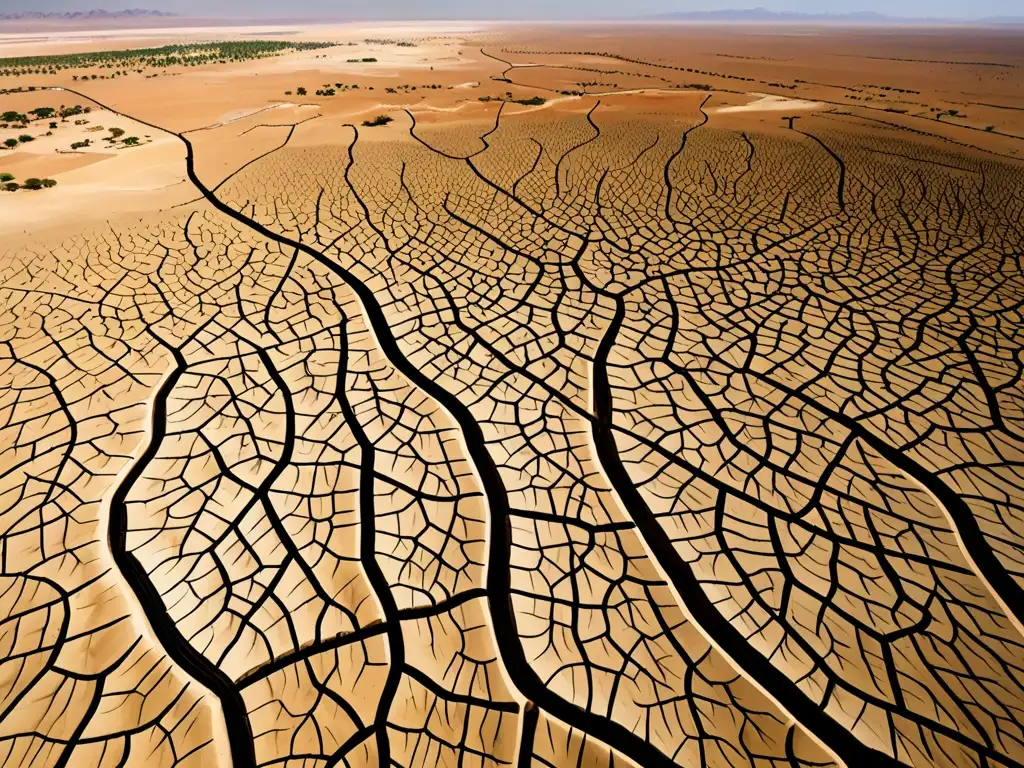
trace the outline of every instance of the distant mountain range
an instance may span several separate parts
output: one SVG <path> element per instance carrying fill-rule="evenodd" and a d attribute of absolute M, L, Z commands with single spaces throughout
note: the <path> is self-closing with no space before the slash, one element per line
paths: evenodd
<path fill-rule="evenodd" d="M 894 17 L 870 11 L 864 11 L 832 14 L 828 13 L 805 13 L 767 10 L 764 6 L 747 9 L 729 9 L 706 11 L 677 12 L 644 17 L 653 20 L 706 21 L 725 22 L 791 22 L 883 24 L 1024 24 L 1024 17 L 997 17 L 962 19 L 931 17 Z"/>
<path fill-rule="evenodd" d="M 111 11 L 100 9 L 93 10 L 61 13 L 57 12 L 47 12 L 29 11 L 9 13 L 0 13 L 0 20 L 63 20 L 116 19 L 153 17 L 174 17 L 174 13 L 142 9 L 130 9 L 118 11 Z"/>

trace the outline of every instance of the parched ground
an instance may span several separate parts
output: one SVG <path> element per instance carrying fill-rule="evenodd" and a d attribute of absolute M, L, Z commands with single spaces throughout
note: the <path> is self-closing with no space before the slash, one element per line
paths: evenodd
<path fill-rule="evenodd" d="M 1024 222 L 1024 170 L 1000 142 L 978 145 L 893 122 L 871 124 L 805 102 L 783 122 L 773 104 L 737 113 L 715 92 L 573 96 L 541 106 L 474 100 L 469 116 L 411 105 L 381 129 L 329 111 L 316 120 L 296 108 L 158 134 L 188 188 L 170 209 L 17 241 L 0 260 L 0 765 L 14 767 L 340 766 L 793 768 L 882 766 L 1007 768 L 1024 766 Z M 499 88 L 534 66 L 496 67 Z"/>

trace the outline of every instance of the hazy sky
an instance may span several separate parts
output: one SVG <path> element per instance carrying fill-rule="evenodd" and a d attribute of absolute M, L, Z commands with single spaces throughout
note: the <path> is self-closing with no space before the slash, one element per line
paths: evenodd
<path fill-rule="evenodd" d="M 919 16 L 962 18 L 1024 14 L 1024 0 L 774 0 L 574 0 L 127 0 L 0 0 L 0 12 L 21 11 L 62 11 L 101 8 L 112 10 L 137 7 L 208 16 L 269 17 L 330 16 L 338 18 L 372 19 L 530 19 L 631 17 L 677 11 L 743 8 L 761 5 L 777 11 L 820 12 L 875 11 L 892 16 Z"/>

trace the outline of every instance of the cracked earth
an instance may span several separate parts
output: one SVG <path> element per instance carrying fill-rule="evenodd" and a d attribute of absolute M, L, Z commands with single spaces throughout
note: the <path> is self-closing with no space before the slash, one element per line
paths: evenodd
<path fill-rule="evenodd" d="M 758 132 L 717 127 L 704 98 L 681 121 L 622 116 L 596 97 L 575 113 L 493 107 L 487 123 L 419 124 L 415 110 L 397 112 L 385 139 L 356 123 L 334 125 L 331 142 L 293 142 L 306 126 L 291 126 L 271 149 L 214 180 L 204 180 L 196 134 L 173 132 L 195 200 L 163 213 L 25 245 L 0 256 L 0 759 L 3 767 L 382 766 L 671 766 L 785 768 L 884 766 L 1008 768 L 1024 766 L 1024 324 L 1024 176 L 1018 163 L 920 142 L 900 131 L 859 132 L 828 116 L 806 116 L 789 129 Z"/>

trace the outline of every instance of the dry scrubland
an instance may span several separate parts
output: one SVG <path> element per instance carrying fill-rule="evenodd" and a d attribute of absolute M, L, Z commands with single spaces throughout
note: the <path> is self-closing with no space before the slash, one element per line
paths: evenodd
<path fill-rule="evenodd" d="M 10 767 L 643 766 L 1010 768 L 1024 765 L 1024 340 L 1022 334 L 1024 183 L 1024 53 L 1010 33 L 595 27 L 237 30 L 229 34 L 339 43 L 236 62 L 157 67 L 108 78 L 70 69 L 1 78 L 0 111 L 79 105 L 90 108 L 4 154 L 0 171 L 51 175 L 58 185 L 0 196 L 0 765 Z M 53 38 L 0 44 L 0 56 L 84 50 L 89 41 Z M 117 40 L 121 48 L 190 43 L 213 33 L 158 30 Z M 56 151 L 84 136 L 99 137 L 72 155 Z"/>

